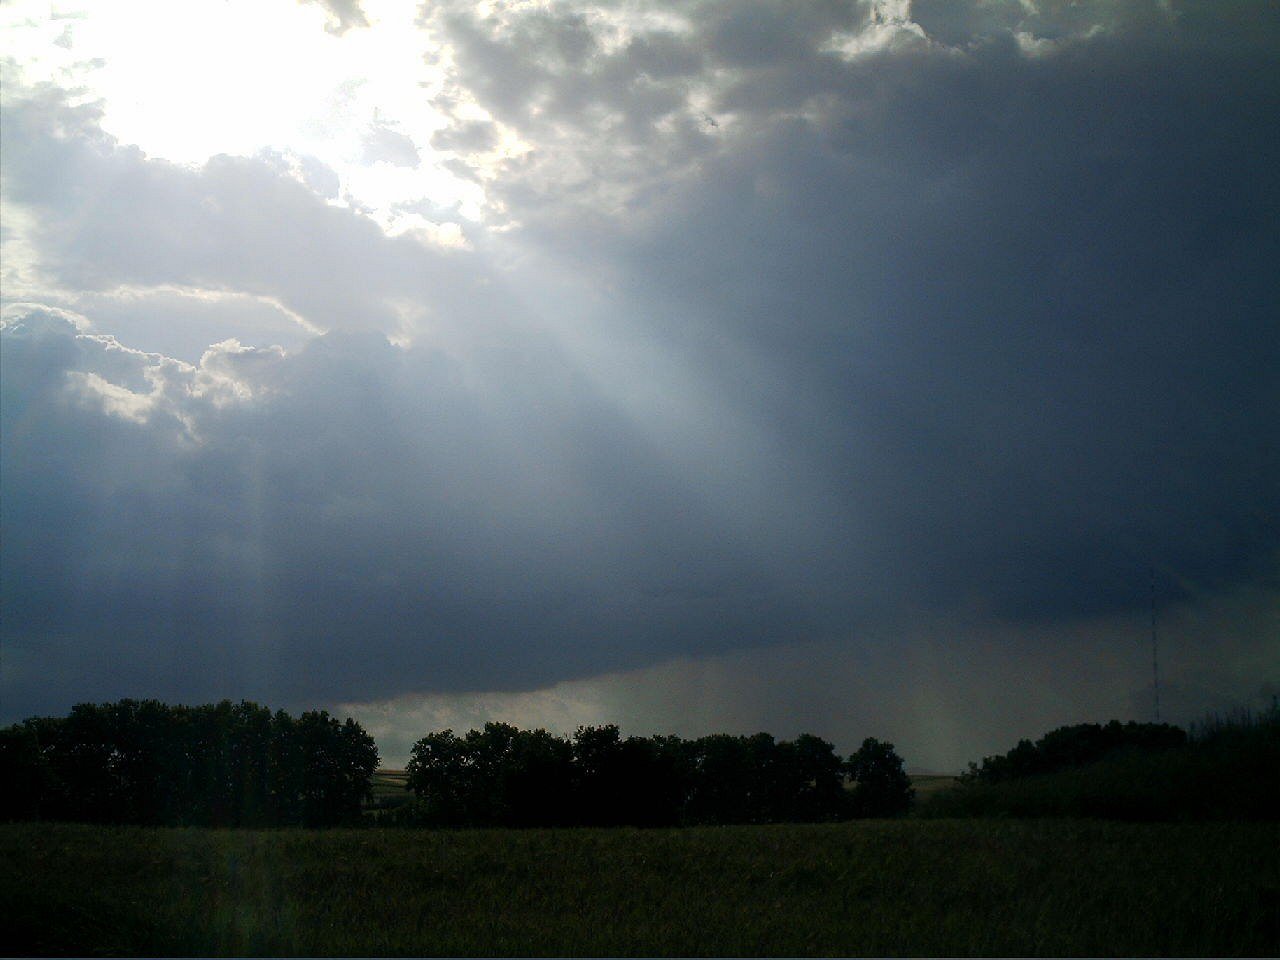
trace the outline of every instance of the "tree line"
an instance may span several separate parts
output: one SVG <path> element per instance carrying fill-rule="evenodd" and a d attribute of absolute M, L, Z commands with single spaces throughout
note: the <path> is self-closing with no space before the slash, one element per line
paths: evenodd
<path fill-rule="evenodd" d="M 324 711 L 309 711 L 296 717 L 249 702 L 175 707 L 155 700 L 124 700 L 110 704 L 79 704 L 64 718 L 32 718 L 0 731 L 0 817 L 7 820 L 51 819 L 124 824 L 224 826 L 322 826 L 359 822 L 379 757 L 374 741 L 353 719 L 341 722 Z"/>
<path fill-rule="evenodd" d="M 405 773 L 415 801 L 394 815 L 400 822 L 455 826 L 642 826 L 836 821 L 856 817 L 894 816 L 908 810 L 913 792 L 894 746 L 870 738 L 848 759 L 838 756 L 831 743 L 805 733 L 790 741 L 779 741 L 765 732 L 750 736 L 712 735 L 689 741 L 675 736 L 622 737 L 616 725 L 582 727 L 569 739 L 541 730 L 522 730 L 504 723 L 489 723 L 460 737 L 451 730 L 430 733 L 415 744 Z"/>
<path fill-rule="evenodd" d="M 827 741 L 805 733 L 788 742 L 762 732 L 751 736 L 711 735 L 689 741 L 675 736 L 623 737 L 616 725 L 581 727 L 569 738 L 497 722 L 459 736 L 448 730 L 428 734 L 414 745 L 406 773 L 411 802 L 381 814 L 376 822 L 444 826 L 588 826 L 814 822 L 898 815 L 911 805 L 912 788 L 892 745 L 868 738 L 856 753 L 843 759 Z M 128 699 L 113 703 L 76 705 L 66 717 L 31 718 L 0 731 L 0 820 L 41 819 L 123 824 L 254 827 L 358 824 L 372 797 L 372 777 L 380 759 L 374 741 L 358 723 L 313 710 L 296 717 L 249 702 L 186 706 Z"/>
<path fill-rule="evenodd" d="M 1180 728 L 1166 724 L 1111 721 L 1106 724 L 1086 723 L 1061 727 L 1047 733 L 1035 742 L 1023 738 L 1006 754 L 985 757 L 980 764 L 970 762 L 968 771 L 960 778 L 967 782 L 991 784 L 1082 767 L 1095 762 L 1119 750 L 1129 750 L 1145 752 L 1180 747 L 1187 743 L 1187 733 Z"/>
<path fill-rule="evenodd" d="M 1036 741 L 1023 740 L 1005 754 L 984 758 L 981 765 L 973 763 L 959 786 L 933 794 L 916 813 L 928 817 L 1080 817 L 1143 821 L 1278 820 L 1280 809 L 1280 708 L 1258 713 L 1243 711 L 1223 717 L 1215 716 L 1188 732 L 1170 725 L 1132 723 L 1082 724 L 1054 729 Z"/>

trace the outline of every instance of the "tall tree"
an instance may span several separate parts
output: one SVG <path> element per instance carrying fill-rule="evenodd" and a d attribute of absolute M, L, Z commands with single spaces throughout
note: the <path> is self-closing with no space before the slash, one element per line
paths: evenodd
<path fill-rule="evenodd" d="M 893 744 L 867 737 L 858 751 L 849 757 L 846 768 L 853 785 L 853 806 L 855 815 L 862 817 L 892 817 L 907 813 L 915 793 L 903 766 L 902 758 L 895 753 Z"/>

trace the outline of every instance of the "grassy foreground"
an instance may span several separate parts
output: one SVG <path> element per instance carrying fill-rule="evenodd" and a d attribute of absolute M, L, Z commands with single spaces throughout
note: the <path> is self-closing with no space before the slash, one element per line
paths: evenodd
<path fill-rule="evenodd" d="M 427 831 L 423 830 L 231 831 L 38 824 L 0 825 L 0 946 L 15 954 L 546 955 L 1135 955 L 1274 955 L 1280 951 L 1280 827 L 1274 824 L 1130 824 L 1087 821 L 946 821 L 942 820 L 660 830 Z"/>

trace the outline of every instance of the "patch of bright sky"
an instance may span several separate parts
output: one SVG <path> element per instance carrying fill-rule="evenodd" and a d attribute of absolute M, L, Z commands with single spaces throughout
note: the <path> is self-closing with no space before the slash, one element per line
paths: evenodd
<path fill-rule="evenodd" d="M 928 41 L 921 27 L 912 20 L 909 0 L 879 0 L 873 4 L 871 19 L 862 30 L 853 32 L 837 32 L 824 47 L 824 51 L 837 53 L 848 59 L 856 59 L 861 56 L 887 49 L 904 42 Z"/>
<path fill-rule="evenodd" d="M 414 23 L 419 6 L 411 0 L 366 0 L 363 6 L 371 26 L 349 29 L 340 37 L 325 31 L 328 16 L 321 6 L 284 0 L 185 0 L 181 3 L 75 0 L 57 4 L 18 0 L 0 8 L 6 50 L 25 82 L 47 81 L 78 92 L 78 98 L 103 102 L 103 129 L 124 143 L 136 144 L 152 157 L 195 166 L 218 154 L 253 155 L 266 148 L 314 157 L 334 170 L 341 180 L 341 201 L 361 208 L 394 233 L 398 218 L 393 206 L 424 201 L 475 222 L 484 215 L 483 188 L 446 170 L 447 156 L 430 150 L 430 135 L 449 121 L 430 102 L 443 85 L 448 58 Z M 414 168 L 367 158 L 365 143 L 375 121 L 412 139 L 423 160 Z M 458 236 L 456 228 L 437 232 L 440 238 Z"/>

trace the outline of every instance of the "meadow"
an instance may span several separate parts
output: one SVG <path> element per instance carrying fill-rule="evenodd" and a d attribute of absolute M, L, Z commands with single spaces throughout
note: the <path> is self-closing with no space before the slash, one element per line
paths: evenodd
<path fill-rule="evenodd" d="M 911 820 L 825 824 L 647 829 L 410 830 L 372 828 L 225 830 L 33 823 L 0 825 L 0 947 L 8 954 L 234 955 L 1274 955 L 1280 952 L 1280 825 L 1273 823 L 1122 823 L 1091 820 Z"/>

